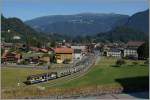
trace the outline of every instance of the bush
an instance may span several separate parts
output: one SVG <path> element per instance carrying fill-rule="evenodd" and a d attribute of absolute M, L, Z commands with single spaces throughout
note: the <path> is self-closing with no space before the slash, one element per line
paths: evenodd
<path fill-rule="evenodd" d="M 133 65 L 137 65 L 139 63 L 137 62 L 132 62 Z"/>
<path fill-rule="evenodd" d="M 136 60 L 137 60 L 139 59 L 135 56 L 133 55 L 129 55 L 125 57 L 125 59 Z"/>
<path fill-rule="evenodd" d="M 125 62 L 123 59 L 120 59 L 116 61 L 116 66 L 120 66 L 126 63 Z"/>
<path fill-rule="evenodd" d="M 40 62 L 38 65 L 38 66 L 46 64 L 44 62 Z"/>
<path fill-rule="evenodd" d="M 47 64 L 47 62 L 42 60 L 41 60 L 38 65 L 42 65 Z"/>

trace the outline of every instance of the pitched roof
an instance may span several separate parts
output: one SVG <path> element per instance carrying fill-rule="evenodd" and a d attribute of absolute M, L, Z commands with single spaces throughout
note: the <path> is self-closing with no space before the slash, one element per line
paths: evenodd
<path fill-rule="evenodd" d="M 66 48 L 57 48 L 53 49 L 55 50 L 55 53 L 73 53 L 73 49 L 72 48 L 68 48 L 64 47 Z"/>
<path fill-rule="evenodd" d="M 122 52 L 118 49 L 116 48 L 112 48 L 108 51 L 111 52 Z"/>
<path fill-rule="evenodd" d="M 142 46 L 141 45 L 145 42 L 140 41 L 129 41 L 127 44 L 127 46 L 133 47 L 131 46 L 136 47 Z"/>
<path fill-rule="evenodd" d="M 44 48 L 40 48 L 40 51 L 44 52 L 48 52 L 48 50 Z"/>
<path fill-rule="evenodd" d="M 2 58 L 5 58 L 9 56 L 9 57 L 12 56 L 10 57 L 20 58 L 21 54 L 15 52 L 11 52 L 5 51 L 2 56 Z"/>

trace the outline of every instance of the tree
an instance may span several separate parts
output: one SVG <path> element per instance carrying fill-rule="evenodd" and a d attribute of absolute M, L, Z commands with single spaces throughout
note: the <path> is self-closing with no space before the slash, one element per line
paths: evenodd
<path fill-rule="evenodd" d="M 52 52 L 50 55 L 50 61 L 53 63 L 57 62 L 56 61 L 55 53 Z"/>
<path fill-rule="evenodd" d="M 56 41 L 54 39 L 51 43 L 51 47 L 55 47 L 56 45 Z"/>
<path fill-rule="evenodd" d="M 139 59 L 145 59 L 149 58 L 149 45 L 148 41 L 146 42 L 139 47 L 137 51 Z"/>
<path fill-rule="evenodd" d="M 119 66 L 120 66 L 126 63 L 123 59 L 120 59 L 116 61 L 116 65 Z"/>

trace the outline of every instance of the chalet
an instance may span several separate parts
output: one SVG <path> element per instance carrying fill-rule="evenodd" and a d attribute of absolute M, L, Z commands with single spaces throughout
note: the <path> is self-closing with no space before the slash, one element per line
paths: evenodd
<path fill-rule="evenodd" d="M 19 53 L 12 52 L 8 52 L 6 49 L 2 56 L 2 63 L 6 63 L 4 64 L 9 63 L 19 63 L 22 58 L 22 55 Z"/>
<path fill-rule="evenodd" d="M 140 46 L 145 42 L 135 41 L 129 41 L 127 44 L 125 49 L 124 50 L 124 57 L 131 56 L 133 56 L 137 58 L 138 56 L 137 50 L 139 46 Z"/>
<path fill-rule="evenodd" d="M 109 57 L 117 57 L 121 58 L 121 50 L 116 48 L 110 48 L 112 49 L 108 50 L 106 55 Z"/>
<path fill-rule="evenodd" d="M 56 54 L 56 59 L 57 63 L 62 63 L 66 60 L 69 60 L 67 61 L 72 62 L 73 58 L 73 54 L 74 50 L 72 48 L 68 48 L 64 47 L 65 48 L 60 47 L 62 48 L 55 48 L 54 50 Z"/>
<path fill-rule="evenodd" d="M 47 62 L 45 63 L 50 64 L 50 57 L 48 56 L 44 56 L 40 58 L 39 61 L 42 62 Z"/>

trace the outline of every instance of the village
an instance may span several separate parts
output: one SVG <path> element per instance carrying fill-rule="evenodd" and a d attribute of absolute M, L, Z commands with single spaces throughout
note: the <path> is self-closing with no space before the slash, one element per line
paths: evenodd
<path fill-rule="evenodd" d="M 4 99 L 149 99 L 149 8 L 147 0 L 42 0 L 2 0 L 1 25 L 1 44 L 0 42 L 1 50 L 1 98 Z"/>
<path fill-rule="evenodd" d="M 92 51 L 95 50 L 99 51 L 100 55 L 103 56 L 110 57 L 114 57 L 119 59 L 123 58 L 124 59 L 129 59 L 136 60 L 141 59 L 145 60 L 145 58 L 138 56 L 138 54 L 137 49 L 145 42 L 137 41 L 129 41 L 129 42 L 125 44 L 125 43 L 120 44 L 118 43 L 99 43 L 83 44 L 79 44 L 73 45 L 69 43 L 62 41 L 61 43 L 57 43 L 56 47 L 54 48 L 50 47 L 46 47 L 40 48 L 31 46 L 27 46 L 23 44 L 19 43 L 9 43 L 3 42 L 1 43 L 1 47 L 3 52 L 1 57 L 2 65 L 9 65 L 13 64 L 20 65 L 29 65 L 38 67 L 39 66 L 47 66 L 53 63 L 54 64 L 70 64 L 76 61 L 78 61 L 80 60 L 86 55 L 90 52 L 94 52 Z"/>
<path fill-rule="evenodd" d="M 117 78 L 119 73 L 129 73 L 127 74 L 121 74 L 126 77 L 128 74 L 131 76 L 135 75 L 139 72 L 137 71 L 130 73 L 130 70 L 143 70 L 141 75 L 145 75 L 147 70 L 146 71 L 148 64 L 145 62 L 149 60 L 138 53 L 138 49 L 146 42 L 138 41 L 130 41 L 126 43 L 117 43 L 119 42 L 111 43 L 101 43 L 103 42 L 83 44 L 79 43 L 69 43 L 64 40 L 61 42 L 57 42 L 55 47 L 48 47 L 44 46 L 41 48 L 33 46 L 28 46 L 24 44 L 20 43 L 11 43 L 1 42 L 1 47 L 2 51 L 1 62 L 2 73 L 8 73 L 4 78 L 3 84 L 3 88 L 10 88 L 14 87 L 19 88 L 28 86 L 32 87 L 36 86 L 31 84 L 38 84 L 37 88 L 41 89 L 42 87 L 46 92 L 45 87 L 48 89 L 54 86 L 58 86 L 62 84 L 62 87 L 66 85 L 69 87 L 71 86 L 66 84 L 76 84 L 72 81 L 76 81 L 77 79 L 81 79 L 78 85 L 80 86 L 84 80 L 88 75 L 87 81 L 84 83 L 88 84 L 88 82 L 92 83 L 92 86 L 95 85 L 95 81 L 91 81 L 96 73 L 96 80 L 101 84 L 104 80 L 98 77 L 101 73 L 101 69 L 105 68 L 104 73 L 113 75 L 117 75 Z M 117 86 L 113 91 L 116 92 L 121 93 L 123 89 L 117 89 L 117 87 L 126 88 L 126 86 Z M 103 77 L 110 83 L 109 75 L 104 76 L 100 76 Z M 113 76 L 112 79 L 116 81 L 116 77 Z M 142 85 L 144 90 L 146 85 Z M 133 88 L 132 84 L 128 87 Z M 102 88 L 101 91 L 106 92 Z M 112 91 L 108 89 L 108 93 Z M 147 80 L 143 80 L 144 83 Z M 107 72 L 107 70 L 110 71 L 111 72 Z M 20 74 L 18 77 L 18 72 Z M 117 69 L 121 71 L 117 71 Z M 115 83 L 116 84 L 119 82 Z"/>

